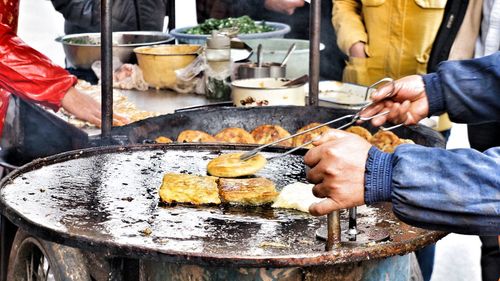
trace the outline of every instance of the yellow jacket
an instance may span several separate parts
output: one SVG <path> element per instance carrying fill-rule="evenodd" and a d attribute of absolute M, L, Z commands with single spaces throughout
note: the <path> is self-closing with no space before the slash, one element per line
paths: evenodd
<path fill-rule="evenodd" d="M 350 47 L 357 42 L 364 42 L 367 58 L 350 57 L 343 72 L 343 81 L 367 86 L 385 77 L 390 77 L 395 79 L 414 74 L 425 74 L 432 45 L 442 20 L 446 0 L 334 0 L 333 15 L 332 21 L 337 34 L 337 43 L 341 50 L 348 55 Z M 441 131 L 451 128 L 451 123 L 447 116 L 442 116 L 437 129 Z"/>
<path fill-rule="evenodd" d="M 430 51 L 442 19 L 446 0 L 363 0 L 359 1 L 351 0 L 346 1 L 334 0 L 333 23 L 336 30 L 339 48 L 349 55 L 349 48 L 356 42 L 366 42 L 365 51 L 367 58 L 350 58 L 344 71 L 344 81 L 363 85 L 369 85 L 384 77 L 390 77 L 395 79 L 412 74 L 425 74 Z"/>

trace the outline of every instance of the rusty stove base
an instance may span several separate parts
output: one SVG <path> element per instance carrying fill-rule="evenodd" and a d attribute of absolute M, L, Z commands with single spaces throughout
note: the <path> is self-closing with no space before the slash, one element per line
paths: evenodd
<path fill-rule="evenodd" d="M 140 262 L 141 280 L 156 281 L 179 281 L 183 280 L 198 281 L 221 281 L 231 280 L 248 281 L 267 280 L 272 281 L 276 280 L 285 281 L 308 281 L 313 280 L 330 281 L 354 281 L 385 280 L 408 281 L 413 274 L 419 274 L 412 272 L 412 265 L 415 261 L 414 254 L 390 257 L 385 259 L 369 260 L 360 262 L 343 264 L 301 268 L 253 268 L 209 267 L 193 265 L 176 264 L 144 260 Z"/>

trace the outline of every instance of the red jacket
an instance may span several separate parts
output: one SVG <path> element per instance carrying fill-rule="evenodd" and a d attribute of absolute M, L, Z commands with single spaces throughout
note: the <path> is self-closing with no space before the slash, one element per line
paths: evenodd
<path fill-rule="evenodd" d="M 69 74 L 66 70 L 54 64 L 45 56 L 27 45 L 16 35 L 19 6 L 19 0 L 2 0 L 0 3 L 0 136 L 3 129 L 5 116 L 8 106 L 9 97 L 11 93 L 26 100 L 36 102 L 55 110 L 60 108 L 62 99 L 68 90 L 75 84 L 77 80 L 74 76 Z"/>

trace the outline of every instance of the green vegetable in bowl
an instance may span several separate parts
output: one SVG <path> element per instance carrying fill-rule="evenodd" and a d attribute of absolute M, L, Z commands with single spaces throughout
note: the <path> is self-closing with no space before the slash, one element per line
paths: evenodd
<path fill-rule="evenodd" d="M 211 34 L 213 30 L 237 28 L 239 34 L 260 33 L 274 31 L 274 28 L 266 24 L 266 22 L 264 21 L 258 24 L 248 16 L 244 16 L 237 18 L 215 19 L 213 18 L 205 20 L 204 22 L 195 27 L 191 28 L 186 31 L 186 34 L 204 35 Z"/>
<path fill-rule="evenodd" d="M 83 37 L 79 37 L 71 38 L 64 39 L 64 43 L 70 44 L 83 45 L 100 45 L 100 38 L 95 38 L 87 36 Z"/>

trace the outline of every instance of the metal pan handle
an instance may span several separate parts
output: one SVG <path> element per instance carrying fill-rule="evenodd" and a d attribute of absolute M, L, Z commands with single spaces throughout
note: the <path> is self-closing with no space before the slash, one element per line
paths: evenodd
<path fill-rule="evenodd" d="M 176 113 L 184 112 L 201 109 L 207 109 L 215 107 L 228 106 L 233 106 L 233 102 L 231 101 L 226 101 L 222 102 L 212 103 L 204 105 L 199 105 L 181 108 L 174 111 Z"/>

